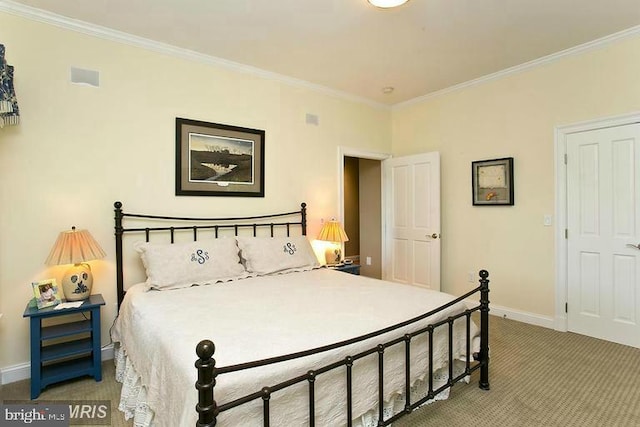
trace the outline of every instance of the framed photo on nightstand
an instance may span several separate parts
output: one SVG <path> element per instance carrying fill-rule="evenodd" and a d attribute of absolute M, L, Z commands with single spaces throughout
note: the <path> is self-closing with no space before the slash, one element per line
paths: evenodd
<path fill-rule="evenodd" d="M 32 283 L 36 304 L 38 309 L 54 306 L 61 302 L 61 293 L 55 279 L 49 279 Z"/>

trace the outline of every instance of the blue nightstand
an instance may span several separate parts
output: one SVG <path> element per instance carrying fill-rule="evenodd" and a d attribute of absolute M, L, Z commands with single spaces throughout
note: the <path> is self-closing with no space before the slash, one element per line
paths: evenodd
<path fill-rule="evenodd" d="M 31 399 L 37 398 L 45 387 L 51 384 L 77 377 L 88 375 L 94 377 L 96 381 L 102 381 L 100 307 L 106 304 L 101 294 L 96 294 L 83 301 L 81 307 L 56 310 L 52 307 L 38 310 L 33 301 L 28 304 L 22 316 L 30 318 L 31 354 Z M 42 326 L 43 319 L 57 318 L 81 313 L 85 320 L 60 323 L 50 326 Z M 53 339 L 57 339 L 55 344 L 50 343 Z M 62 337 L 65 342 L 59 342 Z"/>
<path fill-rule="evenodd" d="M 360 265 L 358 264 L 342 264 L 330 267 L 335 270 L 344 272 L 356 275 L 360 275 Z"/>

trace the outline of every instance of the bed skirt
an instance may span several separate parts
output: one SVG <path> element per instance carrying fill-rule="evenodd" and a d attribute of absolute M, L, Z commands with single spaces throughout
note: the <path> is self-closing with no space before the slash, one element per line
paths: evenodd
<path fill-rule="evenodd" d="M 116 381 L 122 384 L 120 401 L 118 408 L 124 415 L 126 420 L 133 419 L 134 427 L 153 427 L 154 412 L 147 404 L 147 392 L 140 376 L 136 371 L 120 344 L 115 343 L 114 360 L 116 367 Z M 404 393 L 397 391 L 392 399 L 385 402 L 384 417 L 386 419 L 403 410 L 405 405 Z M 354 427 L 378 427 L 378 410 L 373 408 L 353 422 Z M 415 381 L 411 388 L 411 401 L 415 402 L 428 394 L 428 382 L 424 377 Z M 447 383 L 448 377 L 448 368 L 445 367 L 434 373 L 433 388 L 437 389 Z M 448 399 L 450 389 L 447 388 L 423 405 L 427 405 L 435 401 Z M 463 361 L 454 361 L 454 377 L 464 372 L 465 365 Z M 469 376 L 462 381 L 469 382 Z"/>

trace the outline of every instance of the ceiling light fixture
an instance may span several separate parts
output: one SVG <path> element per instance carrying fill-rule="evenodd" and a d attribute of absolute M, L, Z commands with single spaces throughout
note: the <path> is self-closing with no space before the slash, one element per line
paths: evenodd
<path fill-rule="evenodd" d="M 409 0 L 368 0 L 369 3 L 376 7 L 381 8 L 391 8 L 395 7 L 400 6 L 408 1 Z"/>

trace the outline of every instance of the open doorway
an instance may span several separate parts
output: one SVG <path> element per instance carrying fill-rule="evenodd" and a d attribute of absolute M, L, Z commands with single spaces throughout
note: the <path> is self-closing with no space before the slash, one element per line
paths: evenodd
<path fill-rule="evenodd" d="M 350 246 L 344 254 L 360 261 L 362 275 L 440 290 L 440 160 L 438 152 L 424 153 L 392 158 L 387 154 L 339 148 L 339 199 L 342 222 L 357 235 L 358 247 Z M 358 167 L 352 174 L 358 177 L 357 184 L 351 183 L 351 191 L 358 196 L 345 196 L 345 169 L 351 162 Z M 354 224 L 345 218 L 357 214 Z M 346 157 L 352 157 L 357 160 L 344 162 Z"/>
<path fill-rule="evenodd" d="M 344 255 L 346 259 L 350 259 L 355 263 L 360 264 L 360 275 L 376 278 L 382 278 L 382 237 L 383 233 L 382 210 L 382 163 L 380 159 L 374 159 L 345 155 L 343 159 L 343 169 L 342 192 L 344 227 L 349 239 L 345 244 Z"/>

